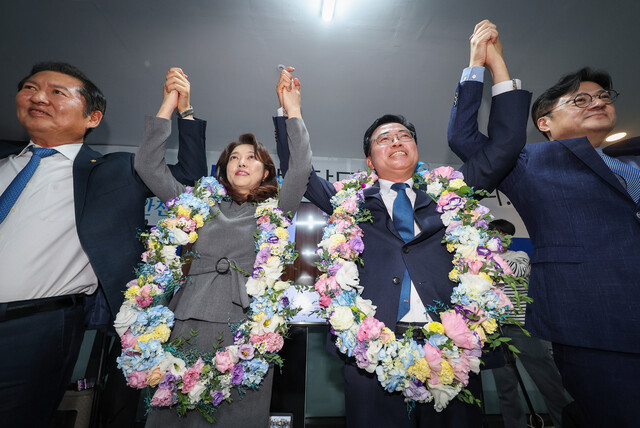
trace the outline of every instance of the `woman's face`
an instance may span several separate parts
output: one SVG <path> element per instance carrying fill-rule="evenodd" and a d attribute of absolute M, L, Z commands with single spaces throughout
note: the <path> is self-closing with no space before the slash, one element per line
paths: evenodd
<path fill-rule="evenodd" d="M 259 186 L 268 174 L 263 163 L 257 159 L 253 145 L 249 144 L 242 144 L 235 147 L 230 155 L 226 170 L 227 180 L 236 191 L 245 197 L 249 195 L 250 191 Z"/>

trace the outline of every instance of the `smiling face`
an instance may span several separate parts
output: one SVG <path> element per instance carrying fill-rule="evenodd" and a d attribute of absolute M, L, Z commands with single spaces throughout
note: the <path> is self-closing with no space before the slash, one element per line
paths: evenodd
<path fill-rule="evenodd" d="M 406 127 L 398 123 L 387 123 L 376 128 L 371 137 L 372 144 L 370 154 L 366 159 L 368 167 L 375 170 L 377 174 L 380 178 L 396 182 L 403 182 L 410 178 L 414 172 L 418 162 L 418 152 L 415 140 L 406 141 L 404 142 L 395 137 L 398 132 L 405 131 L 409 132 Z M 379 145 L 375 140 L 382 134 L 387 134 L 393 137 L 391 143 L 387 145 Z"/>
<path fill-rule="evenodd" d="M 86 130 L 98 126 L 102 118 L 102 113 L 97 110 L 85 117 L 85 100 L 79 91 L 83 83 L 78 79 L 62 73 L 51 71 L 41 71 L 28 78 L 16 96 L 16 110 L 18 119 L 33 141 L 43 147 L 53 147 L 64 144 L 79 143 L 83 141 Z"/>
<path fill-rule="evenodd" d="M 605 137 L 612 131 L 616 123 L 616 112 L 613 104 L 607 104 L 596 96 L 604 90 L 599 84 L 589 81 L 580 82 L 578 90 L 574 93 L 567 94 L 558 99 L 554 105 L 554 111 L 538 119 L 537 123 L 540 130 L 548 134 L 552 140 L 584 137 L 586 136 L 594 147 L 598 147 L 603 142 Z M 577 94 L 585 93 L 592 96 L 593 100 L 587 107 L 579 108 L 572 102 L 566 102 L 574 99 Z"/>
<path fill-rule="evenodd" d="M 250 144 L 240 144 L 234 148 L 230 155 L 226 168 L 226 176 L 229 183 L 237 193 L 245 197 L 254 189 L 259 186 L 262 181 L 265 180 L 268 174 L 264 164 L 256 157 L 254 146 Z"/>

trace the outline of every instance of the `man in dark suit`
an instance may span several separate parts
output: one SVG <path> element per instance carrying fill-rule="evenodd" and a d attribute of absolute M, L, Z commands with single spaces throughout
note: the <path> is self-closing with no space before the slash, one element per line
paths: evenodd
<path fill-rule="evenodd" d="M 424 306 L 437 302 L 448 303 L 455 284 L 448 279 L 452 258 L 442 243 L 444 227 L 432 201 L 423 190 L 414 190 L 412 178 L 418 164 L 417 139 L 414 126 L 402 116 L 387 114 L 377 119 L 364 133 L 363 147 L 368 167 L 376 171 L 379 179 L 373 187 L 364 190 L 364 207 L 370 210 L 374 221 L 360 224 L 364 234 L 365 249 L 362 255 L 364 266 L 359 266 L 360 284 L 364 287 L 363 298 L 372 300 L 377 309 L 375 316 L 393 330 L 399 325 L 410 323 L 422 326 L 427 320 Z M 347 423 L 349 427 L 415 427 L 422 426 L 445 427 L 478 427 L 482 425 L 480 408 L 454 399 L 443 412 L 436 412 L 432 404 L 418 405 L 408 419 L 406 404 L 400 393 L 388 393 L 379 385 L 375 376 L 358 368 L 352 359 L 346 359 L 344 368 Z M 517 144 L 524 144 L 524 132 L 530 95 L 524 91 L 513 91 L 494 97 L 493 108 L 500 112 L 489 125 L 492 132 L 492 140 L 460 169 L 467 183 L 478 189 L 492 190 L 509 170 L 508 165 L 514 162 L 517 155 L 507 148 Z M 413 207 L 414 217 L 414 237 L 407 242 L 400 236 L 392 220 L 392 208 L 398 192 L 390 187 L 396 182 L 410 185 L 405 191 Z M 325 212 L 332 213 L 330 199 L 336 192 L 333 185 L 312 172 L 306 197 Z M 285 117 L 276 117 L 275 122 L 281 168 L 286 173 L 288 159 Z M 400 301 L 406 270 L 409 276 L 409 313 L 402 312 Z M 480 381 L 478 375 L 472 375 L 468 388 L 479 397 Z M 278 88 L 279 92 L 291 84 L 289 71 L 284 71 Z M 507 111 L 503 110 L 505 104 L 520 106 Z"/>
<path fill-rule="evenodd" d="M 612 89 L 610 75 L 585 68 L 564 77 L 534 101 L 531 115 L 534 123 L 549 141 L 527 145 L 513 164 L 513 169 L 500 186 L 522 217 L 534 246 L 529 294 L 534 301 L 527 309 L 527 327 L 534 335 L 553 342 L 554 356 L 567 390 L 575 399 L 583 413 L 585 426 L 602 427 L 606 426 L 627 427 L 637 426 L 640 416 L 640 390 L 637 386 L 640 376 L 640 299 L 635 289 L 639 282 L 637 271 L 640 261 L 640 208 L 637 191 L 640 187 L 640 145 L 636 139 L 602 149 L 603 140 L 614 128 L 616 121 L 614 102 L 618 93 Z M 464 160 L 472 156 L 487 143 L 477 129 L 477 112 L 482 96 L 481 85 L 466 81 L 459 88 L 458 104 L 453 107 L 449 128 L 449 142 L 453 151 Z M 486 68 L 494 68 L 496 56 L 486 54 Z M 488 45 L 500 44 L 496 35 Z M 492 110 L 490 121 L 499 113 Z"/>
<path fill-rule="evenodd" d="M 75 67 L 62 63 L 43 63 L 36 65 L 20 83 L 16 101 L 18 119 L 30 136 L 29 145 L 0 143 L 0 249 L 3 261 L 0 295 L 0 374 L 0 419 L 5 426 L 46 427 L 69 382 L 85 329 L 85 315 L 91 314 L 90 323 L 106 325 L 119 309 L 125 284 L 131 279 L 143 248 L 135 234 L 144 227 L 144 204 L 151 193 L 134 171 L 134 155 L 127 153 L 100 154 L 84 143 L 86 135 L 101 122 L 107 103 L 100 90 Z M 179 121 L 189 132 L 181 133 L 179 163 L 172 167 L 175 176 L 184 183 L 192 183 L 207 172 L 203 134 L 206 126 L 200 121 Z M 27 181 L 21 181 L 25 171 L 30 169 L 34 159 L 40 159 Z M 188 90 L 182 94 L 182 110 L 189 108 Z M 85 312 L 85 302 L 90 313 Z"/>

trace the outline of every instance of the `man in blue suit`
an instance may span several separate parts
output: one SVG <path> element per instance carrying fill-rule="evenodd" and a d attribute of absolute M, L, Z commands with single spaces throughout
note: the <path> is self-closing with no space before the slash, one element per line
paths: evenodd
<path fill-rule="evenodd" d="M 412 177 L 418 164 L 417 138 L 414 126 L 402 116 L 387 114 L 375 120 L 364 134 L 363 147 L 368 167 L 376 171 L 379 179 L 373 187 L 364 190 L 364 207 L 370 210 L 374 221 L 360 224 L 364 234 L 365 249 L 362 255 L 364 266 L 359 266 L 360 284 L 364 286 L 363 298 L 372 300 L 377 307 L 376 317 L 399 334 L 398 324 L 414 323 L 421 326 L 427 321 L 425 307 L 437 301 L 448 303 L 454 283 L 448 279 L 452 258 L 442 243 L 444 227 L 432 201 L 422 189 L 414 190 Z M 379 384 L 375 376 L 358 368 L 352 359 L 346 359 L 344 369 L 347 421 L 348 427 L 478 427 L 482 425 L 480 408 L 454 399 L 442 413 L 435 412 L 432 404 L 416 406 L 409 419 L 402 394 L 386 392 Z M 512 91 L 493 98 L 493 108 L 501 113 L 489 125 L 492 132 L 492 140 L 460 168 L 467 183 L 478 189 L 493 190 L 518 155 L 510 149 L 515 145 L 523 146 L 530 94 L 523 91 Z M 415 236 L 406 243 L 397 231 L 392 219 L 393 204 L 398 192 L 391 187 L 395 183 L 405 183 L 410 186 L 405 190 L 413 208 Z M 325 212 L 332 213 L 330 199 L 336 192 L 332 184 L 312 172 L 305 196 Z M 285 117 L 275 117 L 275 124 L 281 168 L 286 174 L 288 159 Z M 410 303 L 408 313 L 401 312 L 399 303 L 406 270 L 410 279 L 407 283 Z M 468 388 L 479 398 L 480 379 L 472 374 Z M 291 76 L 288 71 L 284 71 L 277 91 L 291 86 Z M 510 105 L 511 111 L 502 110 L 505 105 Z"/>
<path fill-rule="evenodd" d="M 640 297 L 634 288 L 639 284 L 637 270 L 640 265 L 640 206 L 638 202 L 640 183 L 640 144 L 636 138 L 603 149 L 601 144 L 617 123 L 614 102 L 617 96 L 608 74 L 585 68 L 564 77 L 534 101 L 531 115 L 534 123 L 549 141 L 527 145 L 513 164 L 513 169 L 499 187 L 509 198 L 522 217 L 534 246 L 529 294 L 535 301 L 527 308 L 527 327 L 534 335 L 553 342 L 554 356 L 566 388 L 580 406 L 585 426 L 636 427 L 640 418 L 640 390 L 637 385 L 640 380 Z M 449 127 L 449 142 L 453 151 L 464 160 L 474 156 L 488 141 L 477 130 L 477 113 L 482 97 L 481 84 L 463 81 L 458 88 L 458 103 L 453 107 Z M 500 68 L 501 55 L 495 55 L 499 42 L 496 31 L 482 49 L 472 43 L 472 52 L 485 49 L 486 55 L 475 55 L 483 59 L 472 65 Z M 483 25 L 485 29 L 494 25 L 486 21 Z M 492 110 L 490 121 L 499 113 Z"/>
<path fill-rule="evenodd" d="M 29 144 L 0 143 L 0 249 L 3 259 L 0 292 L 0 419 L 5 426 L 26 427 L 46 427 L 68 385 L 85 329 L 85 315 L 92 315 L 90 322 L 105 324 L 119 310 L 125 285 L 133 276 L 143 248 L 135 235 L 145 226 L 144 207 L 146 198 L 153 195 L 134 171 L 134 155 L 127 153 L 100 154 L 84 143 L 86 135 L 101 122 L 107 103 L 100 90 L 75 67 L 62 63 L 43 63 L 36 65 L 18 86 L 16 101 L 18 119 L 29 135 Z M 204 139 L 205 124 L 201 121 L 180 121 L 181 131 L 179 163 L 171 168 L 178 179 L 187 184 L 207 173 Z M 183 105 L 189 102 L 188 91 L 180 95 Z M 28 169 L 30 176 L 26 181 L 21 180 Z"/>

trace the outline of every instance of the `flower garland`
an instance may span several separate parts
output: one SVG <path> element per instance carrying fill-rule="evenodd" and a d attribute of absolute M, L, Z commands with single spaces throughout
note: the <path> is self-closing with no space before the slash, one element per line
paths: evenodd
<path fill-rule="evenodd" d="M 117 360 L 131 388 L 157 387 L 148 405 L 160 407 L 176 405 L 177 412 L 183 416 L 188 409 L 197 409 L 210 423 L 215 421 L 214 414 L 223 400 L 231 403 L 230 393 L 234 387 L 241 395 L 249 389 L 258 389 L 271 363 L 283 364 L 277 353 L 283 346 L 283 338 L 288 330 L 286 321 L 297 312 L 283 294 L 292 282 L 279 280 L 285 265 L 295 259 L 294 243 L 289 242 L 287 228 L 292 223 L 278 207 L 278 199 L 272 198 L 258 204 L 255 214 L 258 228 L 254 235 L 257 254 L 253 272 L 246 285 L 247 291 L 252 298 L 246 319 L 231 327 L 234 344 L 223 348 L 214 347 L 210 353 L 201 354 L 194 350 L 184 351 L 184 345 L 189 343 L 196 333 L 192 331 L 192 337 L 168 342 L 174 322 L 174 313 L 162 303 L 187 281 L 181 270 L 186 259 L 176 254 L 177 246 L 195 242 L 198 236 L 196 230 L 217 214 L 211 209 L 223 199 L 228 200 L 226 191 L 214 177 L 203 177 L 195 185 L 166 203 L 168 217 L 162 220 L 146 234 L 146 250 L 137 271 L 137 278 L 128 283 L 124 301 L 113 325 L 121 338 L 122 354 Z"/>
<path fill-rule="evenodd" d="M 320 276 L 315 284 L 323 317 L 329 322 L 336 337 L 336 346 L 343 353 L 354 358 L 358 367 L 376 375 L 383 388 L 389 392 L 401 391 L 410 410 L 415 404 L 433 402 L 436 411 L 442 411 L 455 396 L 467 403 L 479 403 L 466 388 L 470 372 L 479 373 L 483 345 L 488 342 L 494 348 L 511 340 L 498 335 L 498 322 L 507 319 L 507 312 L 513 308 L 509 299 L 496 284 L 514 284 L 523 281 L 513 276 L 510 267 L 497 253 L 504 250 L 499 235 L 486 227 L 492 218 L 488 209 L 471 196 L 475 193 L 463 180 L 462 174 L 450 167 L 441 167 L 431 171 L 425 170 L 414 173 L 414 187 L 426 189 L 426 193 L 435 201 L 446 231 L 442 242 L 453 255 L 453 269 L 449 275 L 449 280 L 460 283 L 453 289 L 451 297 L 452 309 L 438 303 L 428 311 L 439 311 L 440 322 L 427 322 L 422 329 L 427 341 L 422 346 L 413 339 L 411 329 L 401 338 L 374 317 L 376 308 L 371 301 L 360 297 L 362 290 L 356 263 L 362 263 L 360 256 L 364 249 L 362 230 L 357 223 L 371 220 L 371 213 L 362 207 L 363 199 L 362 190 L 373 185 L 377 178 L 374 172 L 360 172 L 333 184 L 337 192 L 330 201 L 334 209 L 318 246 Z"/>

